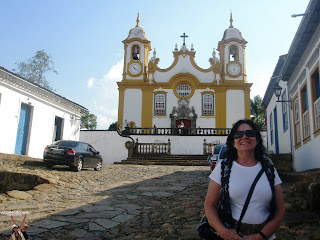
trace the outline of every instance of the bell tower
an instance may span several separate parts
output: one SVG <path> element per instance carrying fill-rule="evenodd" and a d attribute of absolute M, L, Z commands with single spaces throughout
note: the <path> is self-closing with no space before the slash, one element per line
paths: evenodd
<path fill-rule="evenodd" d="M 151 42 L 146 38 L 144 29 L 141 28 L 140 25 L 139 13 L 138 13 L 136 22 L 136 26 L 130 30 L 128 37 L 123 41 L 124 47 L 124 58 L 123 81 L 136 80 L 142 80 L 146 81 L 147 77 L 146 73 L 148 61 L 149 53 L 151 49 Z"/>
<path fill-rule="evenodd" d="M 241 32 L 236 28 L 234 28 L 233 23 L 232 13 L 230 13 L 230 24 L 229 28 L 225 30 L 222 40 L 218 44 L 218 49 L 220 53 L 221 57 L 222 71 L 222 75 L 224 80 L 238 80 L 243 82 L 247 82 L 246 75 L 245 54 L 245 50 L 247 42 L 243 38 Z"/>

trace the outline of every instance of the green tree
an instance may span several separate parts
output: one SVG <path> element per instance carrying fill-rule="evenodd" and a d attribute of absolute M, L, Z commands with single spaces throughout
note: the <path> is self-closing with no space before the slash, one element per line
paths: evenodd
<path fill-rule="evenodd" d="M 50 54 L 45 53 L 44 49 L 36 52 L 36 55 L 24 62 L 22 62 L 16 63 L 17 67 L 17 69 L 13 69 L 12 71 L 20 75 L 29 81 L 33 83 L 35 83 L 41 86 L 50 90 L 53 90 L 50 85 L 48 81 L 46 79 L 45 74 L 48 72 L 52 72 L 56 74 L 58 74 L 56 70 L 55 69 L 54 63 Z"/>
<path fill-rule="evenodd" d="M 81 128 L 85 128 L 89 130 L 95 130 L 97 126 L 97 118 L 94 114 L 90 114 L 88 111 L 83 117 L 82 115 L 81 122 Z"/>
<path fill-rule="evenodd" d="M 253 98 L 255 99 L 250 99 L 250 103 L 251 119 L 254 123 L 255 122 L 259 129 L 262 130 L 264 126 L 265 118 L 263 109 L 261 105 L 262 101 L 262 98 L 258 95 L 257 95 Z"/>
<path fill-rule="evenodd" d="M 112 123 L 111 123 L 108 129 L 108 130 L 112 131 L 116 131 L 117 129 L 117 121 Z"/>

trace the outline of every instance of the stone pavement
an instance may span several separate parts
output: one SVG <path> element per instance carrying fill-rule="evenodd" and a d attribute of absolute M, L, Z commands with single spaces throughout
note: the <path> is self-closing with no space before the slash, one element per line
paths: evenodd
<path fill-rule="evenodd" d="M 9 171 L 35 174 L 50 180 L 51 184 L 41 184 L 32 190 L 24 191 L 12 191 L 5 194 L 0 194 L 0 239 L 9 239 L 10 228 L 12 224 L 9 216 L 3 214 L 9 211 L 16 213 L 23 211 L 29 211 L 26 221 L 29 225 L 28 233 L 32 240 L 66 239 L 70 240 L 77 239 L 83 240 L 100 239 L 198 239 L 195 228 L 203 214 L 203 205 L 208 183 L 209 167 L 197 166 L 150 166 L 128 165 L 104 165 L 102 171 L 98 172 L 89 169 L 74 173 L 65 167 L 56 167 L 52 170 L 48 170 L 41 166 L 16 165 L 7 163 L 3 164 L 0 168 Z M 303 223 L 296 219 L 302 216 L 292 214 L 289 222 L 283 224 L 277 234 L 278 239 L 320 239 L 319 220 L 313 215 L 312 222 L 308 216 Z M 285 186 L 284 192 L 292 195 L 292 185 Z M 13 216 L 19 225 L 22 220 L 23 216 Z M 294 202 L 288 203 L 288 207 L 295 208 Z M 304 200 L 296 196 L 296 200 L 302 201 Z"/>

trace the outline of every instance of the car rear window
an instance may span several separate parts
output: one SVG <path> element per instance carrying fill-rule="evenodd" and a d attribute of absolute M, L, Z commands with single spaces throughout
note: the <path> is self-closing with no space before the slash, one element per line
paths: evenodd
<path fill-rule="evenodd" d="M 227 147 L 226 145 L 225 147 L 223 147 L 222 151 L 221 149 L 220 158 L 224 159 L 222 158 L 226 158 L 226 153 L 228 148 Z"/>
<path fill-rule="evenodd" d="M 214 150 L 214 154 L 219 154 L 220 150 L 222 146 L 223 145 L 219 145 L 215 147 Z"/>
<path fill-rule="evenodd" d="M 54 145 L 57 145 L 61 147 L 75 147 L 79 144 L 78 142 L 66 141 L 62 141 L 60 142 L 55 142 Z"/>

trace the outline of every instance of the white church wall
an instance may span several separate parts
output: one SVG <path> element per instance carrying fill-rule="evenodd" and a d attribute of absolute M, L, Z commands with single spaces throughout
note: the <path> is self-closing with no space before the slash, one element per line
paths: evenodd
<path fill-rule="evenodd" d="M 191 110 L 192 106 L 193 108 L 194 106 L 195 112 L 198 116 L 199 117 L 201 116 L 201 112 L 202 108 L 201 103 L 202 105 L 202 99 L 201 99 L 202 97 L 200 92 L 201 92 L 200 90 L 196 89 L 193 96 L 189 99 L 190 101 L 189 106 Z"/>
<path fill-rule="evenodd" d="M 153 117 L 153 127 L 155 124 L 157 128 L 161 127 L 162 128 L 170 128 L 171 120 L 169 116 L 169 115 L 168 113 L 166 117 Z"/>
<path fill-rule="evenodd" d="M 125 120 L 127 120 L 127 123 L 134 121 L 135 122 L 137 127 L 141 127 L 142 106 L 142 91 L 139 89 L 126 89 L 124 94 L 125 96 L 124 97 L 123 126 L 125 126 Z"/>
<path fill-rule="evenodd" d="M 120 161 L 128 158 L 128 151 L 125 147 L 125 142 L 131 141 L 131 139 L 119 136 L 116 131 L 100 131 L 80 130 L 80 141 L 84 141 L 89 143 L 99 151 L 103 159 L 103 164 L 112 164 Z M 138 137 L 139 143 L 167 143 L 170 138 L 171 146 L 171 154 L 174 155 L 184 154 L 193 155 L 203 155 L 203 148 L 204 138 L 206 141 L 206 143 L 214 143 L 218 141 L 222 144 L 225 144 L 227 137 L 225 136 L 194 136 L 192 137 L 188 136 L 132 136 L 135 142 Z M 263 132 L 262 134 L 263 140 L 265 135 Z"/>
<path fill-rule="evenodd" d="M 6 116 L 1 118 L 0 119 L 0 130 L 1 134 L 0 141 L 0 152 L 4 153 L 13 154 L 15 150 L 17 131 L 19 122 L 21 103 L 28 104 L 31 108 L 31 112 L 29 132 L 29 138 L 27 142 L 27 150 L 26 154 L 32 157 L 42 158 L 43 152 L 45 146 L 52 143 L 54 130 L 55 116 L 58 116 L 64 119 L 63 132 L 63 139 L 78 140 L 79 138 L 79 133 L 80 121 L 74 121 L 70 122 L 70 113 L 61 106 L 55 105 L 28 92 L 26 92 L 6 86 L 0 85 L 1 100 L 0 107 L 0 116 Z M 76 113 L 72 113 L 72 115 L 79 119 L 81 117 Z"/>
<path fill-rule="evenodd" d="M 203 92 L 203 88 L 202 90 L 197 89 L 199 90 L 195 90 L 194 96 L 190 99 L 190 107 L 194 106 L 196 114 L 198 115 L 197 121 L 196 123 L 198 128 L 200 125 L 200 128 L 213 128 L 216 126 L 214 117 L 203 117 L 201 116 L 202 112 L 202 96 L 201 92 Z M 213 91 L 213 89 L 209 89 L 212 91 Z"/>
<path fill-rule="evenodd" d="M 156 71 L 154 75 L 154 78 L 156 82 L 167 82 L 175 75 L 179 73 L 189 73 L 195 76 L 199 79 L 200 82 L 205 83 L 212 83 L 215 77 L 213 71 L 205 73 L 198 70 L 193 67 L 190 60 L 190 56 L 187 55 L 184 57 L 180 55 L 178 58 L 178 62 L 176 66 L 175 66 L 170 70 L 166 72 L 162 72 Z"/>
<path fill-rule="evenodd" d="M 120 137 L 116 131 L 98 131 L 80 130 L 80 141 L 84 141 L 90 144 L 99 152 L 103 159 L 103 164 L 112 164 L 120 161 L 128 158 L 128 151 L 125 147 L 125 141 L 131 141 L 131 139 L 123 137 Z M 168 139 L 170 139 L 171 145 L 171 154 L 176 155 L 180 154 L 199 155 L 203 155 L 203 144 L 205 138 L 207 143 L 212 143 L 218 140 L 221 144 L 225 144 L 226 140 L 226 137 L 198 136 L 194 137 L 186 136 L 132 136 L 135 142 L 138 137 L 139 143 L 168 143 Z"/>
<path fill-rule="evenodd" d="M 103 160 L 103 164 L 112 164 L 115 162 L 119 162 L 122 160 L 127 159 L 128 155 L 128 151 L 125 147 L 125 141 L 131 141 L 131 139 L 119 136 L 119 134 L 115 131 L 100 131 L 80 130 L 80 141 L 84 141 L 92 145 L 96 150 L 100 152 Z"/>
<path fill-rule="evenodd" d="M 172 89 L 161 89 L 166 92 L 167 92 L 166 97 L 166 117 L 158 117 L 154 116 L 153 119 L 153 126 L 154 124 L 158 127 L 168 128 L 171 127 L 171 122 L 170 115 L 172 111 L 174 106 L 178 108 L 178 104 L 176 96 L 174 94 Z M 153 107 L 154 109 L 154 106 Z"/>
<path fill-rule="evenodd" d="M 197 127 L 204 128 L 215 128 L 216 124 L 216 119 L 213 117 L 208 118 L 204 117 L 198 116 L 197 121 Z"/>
<path fill-rule="evenodd" d="M 226 106 L 227 104 L 226 111 L 226 117 L 227 121 L 226 126 L 227 128 L 231 128 L 234 123 L 241 119 L 245 118 L 245 111 L 244 96 L 244 92 L 241 90 L 228 90 L 226 94 Z"/>

